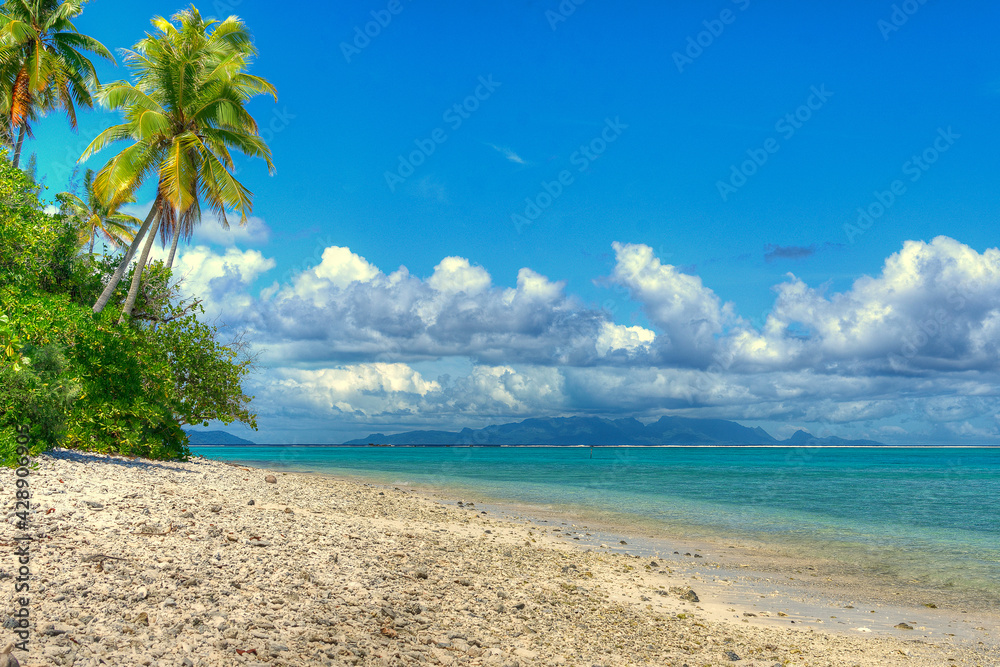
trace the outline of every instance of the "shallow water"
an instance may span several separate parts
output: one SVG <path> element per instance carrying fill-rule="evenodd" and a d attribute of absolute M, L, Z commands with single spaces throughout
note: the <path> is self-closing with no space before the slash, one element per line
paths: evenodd
<path fill-rule="evenodd" d="M 987 607 L 1000 607 L 1000 448 L 867 448 L 631 447 L 593 448 L 575 447 L 226 447 L 192 447 L 195 454 L 267 467 L 357 476 L 396 486 L 428 486 L 493 501 L 537 505 L 630 530 L 673 537 L 752 540 L 767 544 L 793 557 L 830 559 L 922 588 L 942 590 Z"/>

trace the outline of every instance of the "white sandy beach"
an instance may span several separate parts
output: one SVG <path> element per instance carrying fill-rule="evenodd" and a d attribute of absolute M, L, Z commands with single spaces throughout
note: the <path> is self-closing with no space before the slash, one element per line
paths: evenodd
<path fill-rule="evenodd" d="M 27 534 L 14 526 L 14 474 L 9 471 L 1 484 L 7 507 L 2 540 L 9 552 L 2 569 L 9 618 L 16 606 L 14 537 L 31 535 L 30 650 L 13 652 L 22 666 L 79 665 L 225 666 L 230 665 L 590 665 L 752 666 L 997 665 L 996 627 L 991 616 L 872 603 L 838 611 L 822 608 L 826 599 L 795 588 L 795 577 L 754 600 L 753 576 L 734 576 L 717 559 L 674 556 L 657 560 L 603 549 L 566 535 L 582 536 L 582 528 L 558 521 L 527 523 L 500 516 L 490 508 L 451 505 L 423 494 L 324 476 L 267 471 L 200 459 L 185 463 L 167 463 L 58 450 L 37 459 L 39 466 L 29 477 L 33 507 Z M 8 620 L 2 644 L 17 640 Z M 892 621 L 913 626 L 898 630 Z"/>

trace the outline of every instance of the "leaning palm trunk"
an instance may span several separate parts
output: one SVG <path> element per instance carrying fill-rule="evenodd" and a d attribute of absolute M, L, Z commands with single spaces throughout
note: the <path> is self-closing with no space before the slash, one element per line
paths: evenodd
<path fill-rule="evenodd" d="M 120 325 L 126 322 L 131 315 L 137 296 L 141 281 L 141 277 L 146 265 L 150 250 L 153 244 L 158 227 L 162 219 L 162 215 L 157 217 L 156 223 L 151 228 L 144 244 L 142 252 L 134 270 L 130 289 L 120 317 L 117 323 Z"/>
<path fill-rule="evenodd" d="M 12 163 L 16 169 L 19 165 L 19 160 L 26 131 L 23 123 L 19 126 L 19 130 Z"/>
<path fill-rule="evenodd" d="M 179 229 L 175 229 L 168 258 L 167 265 L 168 269 L 172 268 L 172 266 L 178 244 L 179 236 Z"/>
<path fill-rule="evenodd" d="M 161 201 L 158 195 L 152 207 L 143 224 L 136 234 L 125 256 L 92 309 L 94 313 L 100 313 L 111 298 L 134 255 L 146 231 L 160 212 Z"/>

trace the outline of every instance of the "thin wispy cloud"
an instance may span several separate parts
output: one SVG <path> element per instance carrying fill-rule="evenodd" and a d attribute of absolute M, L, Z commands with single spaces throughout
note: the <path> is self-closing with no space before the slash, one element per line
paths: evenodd
<path fill-rule="evenodd" d="M 530 164 L 526 161 L 514 151 L 509 148 L 490 143 L 486 144 L 498 152 L 511 162 L 522 165 Z"/>

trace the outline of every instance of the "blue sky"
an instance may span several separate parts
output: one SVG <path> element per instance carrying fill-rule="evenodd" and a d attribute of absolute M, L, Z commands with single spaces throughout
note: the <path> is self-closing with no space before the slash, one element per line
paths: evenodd
<path fill-rule="evenodd" d="M 1000 284 L 997 245 L 1000 61 L 994 34 L 1000 9 L 990 3 L 850 2 L 827 4 L 738 0 L 687 4 L 532 1 L 500 4 L 419 2 L 299 3 L 282 13 L 271 2 L 219 2 L 198 6 L 205 15 L 239 14 L 253 31 L 260 55 L 252 70 L 277 86 L 279 101 L 257 99 L 251 107 L 274 151 L 277 174 L 244 159 L 239 175 L 256 195 L 251 232 L 219 234 L 210 219 L 182 257 L 189 289 L 211 292 L 210 315 L 253 334 L 266 370 L 250 381 L 260 412 L 258 442 L 335 442 L 376 431 L 473 426 L 534 416 L 593 414 L 653 419 L 663 414 L 732 418 L 786 436 L 795 429 L 896 442 L 999 442 L 997 385 Z M 82 113 L 77 135 L 57 115 L 40 122 L 29 145 L 52 193 L 63 189 L 73 160 L 114 115 Z M 77 21 L 78 27 L 116 50 L 140 39 L 154 13 L 170 15 L 181 5 L 95 0 Z M 104 67 L 103 80 L 125 77 L 124 70 Z M 109 150 L 86 165 L 100 167 Z"/>

